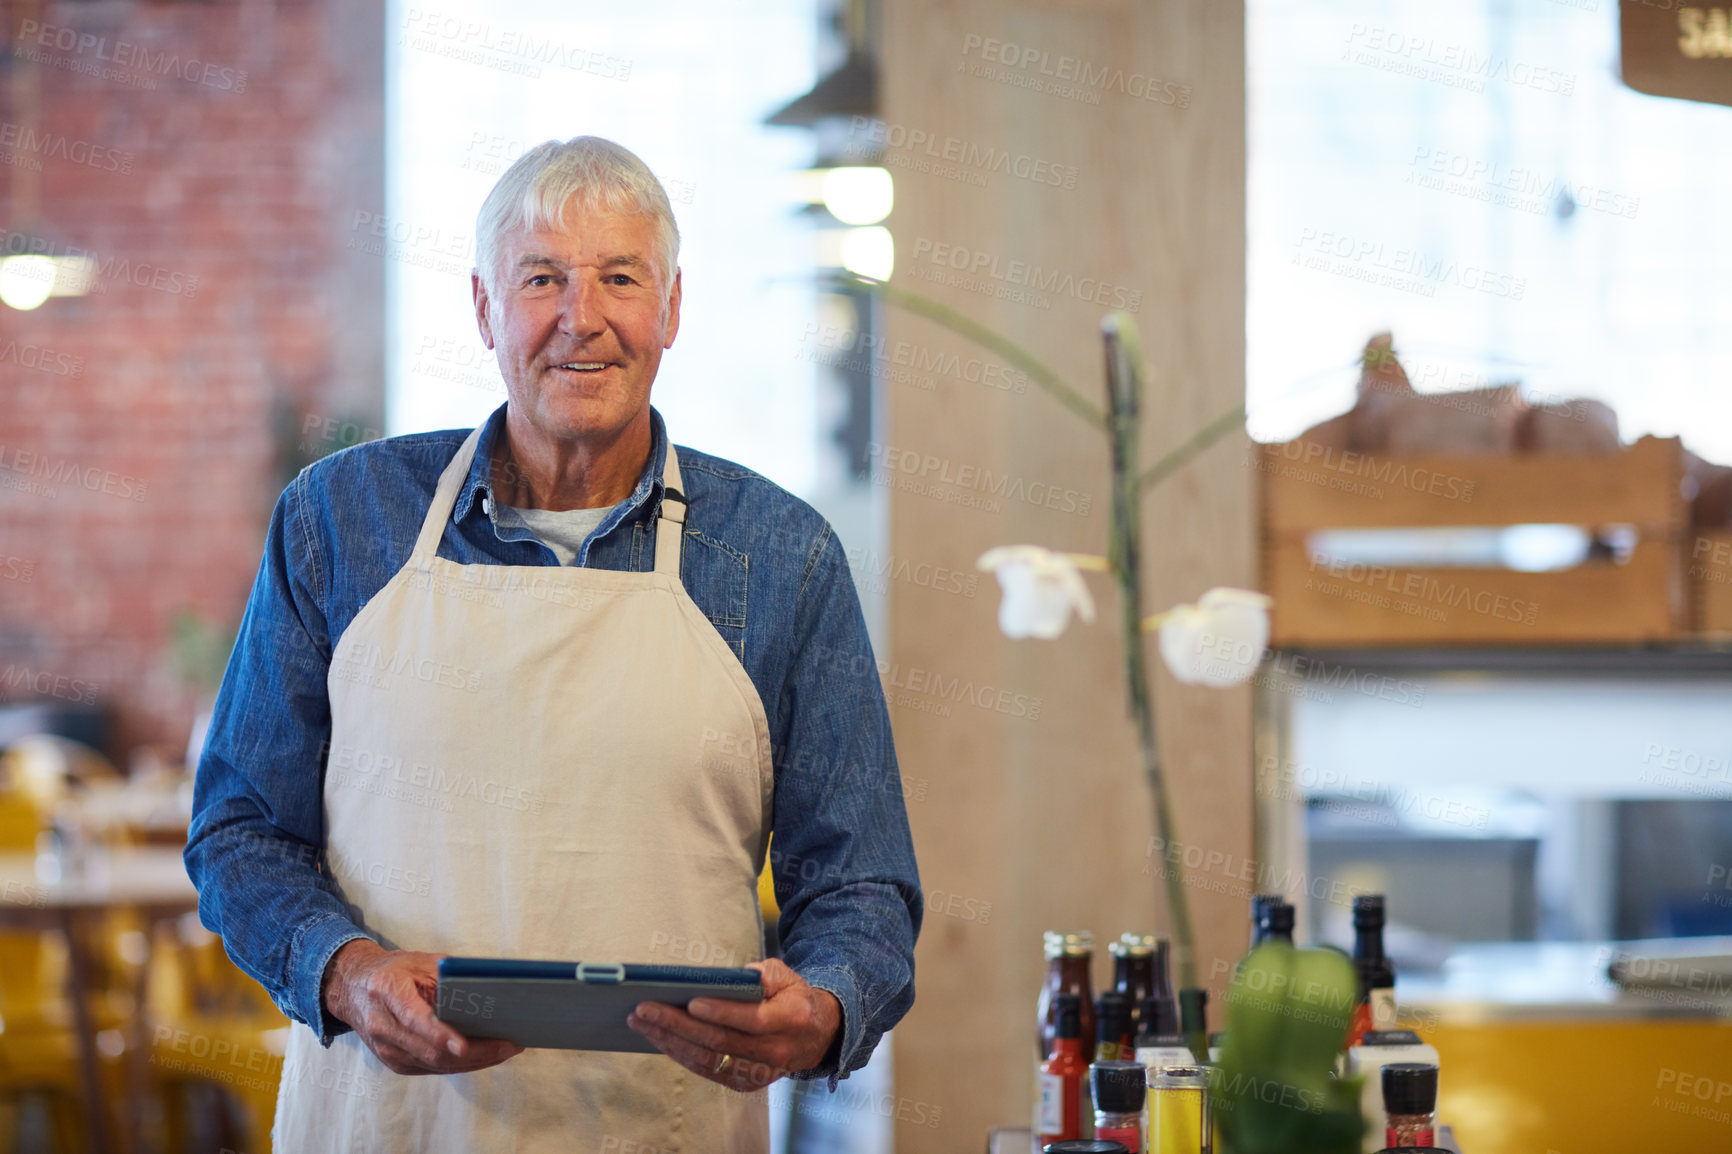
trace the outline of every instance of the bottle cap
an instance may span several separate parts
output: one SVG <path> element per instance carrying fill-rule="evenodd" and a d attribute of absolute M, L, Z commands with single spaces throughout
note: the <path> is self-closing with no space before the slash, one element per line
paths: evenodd
<path fill-rule="evenodd" d="M 1093 957 L 1093 935 L 1091 931 L 1048 931 L 1043 934 L 1045 955 L 1048 960 L 1063 957 Z"/>
<path fill-rule="evenodd" d="M 1080 1039 L 1081 1035 L 1081 999 L 1077 994 L 1061 992 L 1055 995 L 1052 1002 L 1056 1031 L 1055 1036 L 1059 1038 Z"/>
<path fill-rule="evenodd" d="M 1105 991 L 1096 1000 L 1097 1040 L 1117 1043 L 1125 1035 L 1130 1033 L 1131 1005 L 1129 996 L 1119 991 Z"/>
<path fill-rule="evenodd" d="M 1268 907 L 1284 901 L 1284 895 L 1277 893 L 1265 893 L 1252 896 L 1252 918 L 1253 924 L 1261 924 Z"/>
<path fill-rule="evenodd" d="M 1383 1066 L 1381 1075 L 1385 1110 L 1388 1115 L 1408 1115 L 1435 1113 L 1438 1085 L 1438 1066 L 1430 1063 L 1394 1063 Z"/>
<path fill-rule="evenodd" d="M 1177 1004 L 1171 997 L 1151 996 L 1144 1000 L 1141 1013 L 1141 1036 L 1158 1037 L 1174 1036 L 1179 1034 L 1180 1028 Z"/>
<path fill-rule="evenodd" d="M 1208 1067 L 1191 1065 L 1192 1066 L 1168 1066 L 1149 1073 L 1148 1080 L 1150 1088 L 1160 1090 L 1183 1089 L 1201 1089 L 1206 1087 L 1209 1075 Z"/>
<path fill-rule="evenodd" d="M 1262 925 L 1268 933 L 1277 934 L 1291 938 L 1295 923 L 1295 906 L 1284 901 L 1277 900 L 1264 908 Z"/>
<path fill-rule="evenodd" d="M 1097 1110 L 1112 1113 L 1136 1114 L 1143 1110 L 1147 1089 L 1148 1070 L 1142 1063 L 1134 1061 L 1103 1061 L 1090 1064 L 1090 1081 Z"/>
<path fill-rule="evenodd" d="M 1392 1029 L 1388 1030 L 1366 1030 L 1359 1045 L 1366 1046 L 1398 1046 L 1421 1045 L 1421 1039 L 1415 1031 L 1407 1029 Z"/>
<path fill-rule="evenodd" d="M 1181 1031 L 1188 1033 L 1193 1032 L 1202 1032 L 1206 1030 L 1206 1007 L 1208 999 L 1208 991 L 1201 988 L 1186 988 L 1179 991 Z"/>
<path fill-rule="evenodd" d="M 1109 944 L 1109 951 L 1114 957 L 1137 956 L 1151 956 L 1161 940 L 1152 934 L 1139 934 L 1127 932 L 1122 934 L 1118 940 Z"/>
<path fill-rule="evenodd" d="M 1047 1144 L 1042 1149 L 1044 1154 L 1130 1154 L 1127 1147 L 1117 1141 L 1093 1139 L 1067 1139 Z"/>
<path fill-rule="evenodd" d="M 1352 905 L 1352 918 L 1355 929 L 1381 929 L 1385 923 L 1385 896 L 1381 894 L 1365 894 L 1354 897 Z"/>

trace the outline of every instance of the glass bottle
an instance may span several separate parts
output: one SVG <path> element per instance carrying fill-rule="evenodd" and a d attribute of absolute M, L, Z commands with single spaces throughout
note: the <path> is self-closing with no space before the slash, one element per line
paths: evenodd
<path fill-rule="evenodd" d="M 1293 935 L 1295 920 L 1295 907 L 1276 896 L 1271 900 L 1265 901 L 1257 910 L 1258 921 L 1254 929 L 1252 948 L 1269 941 L 1278 940 L 1293 946 Z"/>
<path fill-rule="evenodd" d="M 1048 973 L 1038 999 L 1037 1050 L 1042 1061 L 1050 1056 L 1057 1026 L 1053 998 L 1061 992 L 1074 994 L 1080 999 L 1080 1036 L 1092 1040 L 1096 1035 L 1095 1009 L 1091 974 L 1094 937 L 1090 931 L 1067 932 L 1048 931 L 1044 935 L 1045 956 L 1048 962 Z"/>
<path fill-rule="evenodd" d="M 1212 1130 L 1207 1090 L 1208 1070 L 1200 1066 L 1180 1066 L 1166 1068 L 1149 1076 L 1148 1112 L 1148 1154 L 1213 1154 Z"/>
<path fill-rule="evenodd" d="M 1090 1085 L 1095 1106 L 1094 1119 L 1094 1137 L 1100 1141 L 1117 1141 L 1131 1154 L 1140 1154 L 1147 1089 L 1147 1072 L 1143 1064 L 1133 1061 L 1098 1061 L 1090 1066 Z"/>
<path fill-rule="evenodd" d="M 1135 1058 L 1152 1074 L 1165 1067 L 1192 1065 L 1195 1061 L 1180 1030 L 1178 1009 L 1175 1002 L 1151 996 L 1145 1003 L 1136 1040 Z"/>
<path fill-rule="evenodd" d="M 1052 1054 L 1042 1063 L 1039 1075 L 1039 1096 L 1035 1128 L 1042 1144 L 1082 1137 L 1084 1089 L 1089 1063 L 1082 1053 L 1081 1002 L 1076 994 L 1061 991 L 1052 998 L 1055 1021 L 1055 1034 Z"/>
<path fill-rule="evenodd" d="M 1347 1040 L 1348 1048 L 1358 1044 L 1367 1030 L 1393 1029 L 1396 1025 L 1395 978 L 1393 966 L 1384 950 L 1385 896 L 1380 894 L 1355 896 L 1352 915 L 1355 932 L 1353 962 L 1358 981 L 1357 1002 Z"/>
<path fill-rule="evenodd" d="M 1195 1057 L 1191 1056 L 1180 1033 L 1180 1016 L 1170 971 L 1170 945 L 1166 939 L 1156 939 L 1150 959 L 1151 985 L 1139 1012 L 1136 1041 L 1136 1057 L 1152 1071 L 1170 1065 L 1188 1065 L 1194 1063 Z"/>
<path fill-rule="evenodd" d="M 1386 1145 L 1390 1147 L 1435 1147 L 1436 1103 L 1438 1084 L 1438 1066 L 1430 1063 L 1392 1063 L 1382 1067 L 1381 1074 L 1386 1118 Z"/>
<path fill-rule="evenodd" d="M 1134 1056 L 1135 1044 L 1134 1033 L 1131 1026 L 1131 1009 L 1128 998 L 1124 994 L 1110 990 L 1102 993 L 1096 1002 L 1096 1024 L 1094 1062 L 1116 1061 Z"/>
<path fill-rule="evenodd" d="M 1145 1004 L 1149 998 L 1171 1007 L 1171 1019 L 1176 1023 L 1178 1019 L 1178 1003 L 1171 973 L 1170 942 L 1163 938 L 1155 941 L 1150 966 L 1152 978 Z"/>
<path fill-rule="evenodd" d="M 1180 1030 L 1197 1063 L 1206 1063 L 1208 1056 L 1208 1036 L 1206 1008 L 1208 999 L 1208 991 L 1202 988 L 1184 988 L 1179 993 Z"/>
<path fill-rule="evenodd" d="M 1123 933 L 1119 940 L 1109 945 L 1114 967 L 1113 988 L 1130 999 L 1133 1034 L 1140 1023 L 1142 1005 L 1151 993 L 1154 983 L 1154 960 L 1159 941 L 1154 935 Z"/>
<path fill-rule="evenodd" d="M 1252 950 L 1264 940 L 1263 931 L 1266 907 L 1285 900 L 1282 894 L 1255 894 L 1251 900 L 1251 924 L 1252 928 L 1250 944 Z"/>

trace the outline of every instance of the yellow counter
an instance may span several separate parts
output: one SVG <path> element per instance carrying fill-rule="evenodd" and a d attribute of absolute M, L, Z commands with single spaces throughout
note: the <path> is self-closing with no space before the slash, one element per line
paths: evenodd
<path fill-rule="evenodd" d="M 1422 1026 L 1424 1038 L 1440 1051 L 1439 1117 L 1452 1125 L 1463 1150 L 1473 1154 L 1700 1154 L 1732 1151 L 1732 1022 L 1681 1018 L 1633 1018 L 1613 1021 L 1596 1014 L 1588 1019 L 1437 1021 Z"/>

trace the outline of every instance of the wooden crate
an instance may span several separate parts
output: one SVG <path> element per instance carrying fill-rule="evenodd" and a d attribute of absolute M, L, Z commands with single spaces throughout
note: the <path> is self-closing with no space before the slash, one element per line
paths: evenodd
<path fill-rule="evenodd" d="M 1693 533 L 1687 551 L 1687 577 L 1690 583 L 1694 629 L 1704 636 L 1722 638 L 1732 637 L 1732 533 Z"/>
<path fill-rule="evenodd" d="M 1301 441 L 1262 446 L 1257 463 L 1262 473 L 1265 590 L 1274 597 L 1272 643 L 1284 646 L 1611 643 L 1672 640 L 1690 625 L 1684 568 L 1688 509 L 1681 492 L 1682 456 L 1678 440 L 1645 437 L 1616 456 L 1497 456 L 1349 454 Z M 1559 572 L 1531 573 L 1498 568 L 1412 568 L 1343 564 L 1313 557 L 1306 541 L 1314 532 L 1336 529 L 1494 527 L 1531 523 L 1636 526 L 1639 541 L 1627 562 L 1593 561 Z"/>

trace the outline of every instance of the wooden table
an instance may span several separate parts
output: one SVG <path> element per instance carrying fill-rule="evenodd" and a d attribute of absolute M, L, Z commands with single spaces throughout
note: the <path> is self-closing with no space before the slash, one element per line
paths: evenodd
<path fill-rule="evenodd" d="M 185 871 L 180 851 L 173 848 L 93 849 L 85 855 L 83 868 L 51 884 L 38 881 L 35 853 L 0 853 L 0 928 L 56 931 L 64 937 L 68 953 L 67 995 L 75 1018 L 80 1073 L 92 1146 L 100 1154 L 131 1149 L 140 1132 L 150 1038 L 146 1016 L 147 979 L 154 925 L 196 909 L 198 896 Z M 136 912 L 145 922 L 146 952 L 137 972 L 125 1077 L 124 1134 L 113 1135 L 102 1096 L 95 1022 L 89 999 L 91 977 L 95 970 L 95 936 L 105 915 L 120 910 Z"/>

